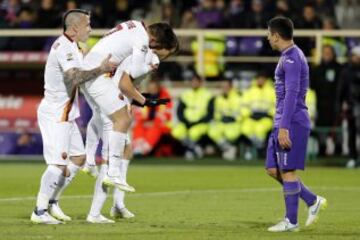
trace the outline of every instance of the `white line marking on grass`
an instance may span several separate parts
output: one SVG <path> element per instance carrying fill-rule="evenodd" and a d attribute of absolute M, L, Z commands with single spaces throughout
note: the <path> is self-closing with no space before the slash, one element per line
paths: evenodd
<path fill-rule="evenodd" d="M 211 193 L 228 193 L 237 192 L 241 193 L 242 192 L 247 193 L 252 192 L 256 193 L 257 192 L 272 192 L 281 191 L 281 188 L 249 188 L 227 189 L 222 189 L 188 190 L 177 191 L 155 192 L 147 192 L 141 193 L 127 194 L 127 197 L 135 197 L 158 196 L 167 196 L 178 195 L 188 194 Z M 320 186 L 316 187 L 311 187 L 314 189 L 321 190 L 344 191 L 360 191 L 360 187 L 331 187 Z M 31 197 L 28 196 L 24 197 L 0 198 L 0 202 L 23 201 L 36 200 L 36 197 Z M 63 196 L 62 199 L 88 199 L 93 197 L 93 195 L 71 195 L 67 196 Z"/>

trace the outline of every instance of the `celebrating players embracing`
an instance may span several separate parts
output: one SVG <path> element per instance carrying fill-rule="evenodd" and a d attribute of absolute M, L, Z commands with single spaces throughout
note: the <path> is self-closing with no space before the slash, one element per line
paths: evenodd
<path fill-rule="evenodd" d="M 44 96 L 38 109 L 38 123 L 42 135 L 44 146 L 44 157 L 48 166 L 42 176 L 35 209 L 31 216 L 31 221 L 35 223 L 50 224 L 58 224 L 62 221 L 69 221 L 72 219 L 63 213 L 59 206 L 58 201 L 61 194 L 69 184 L 85 161 L 85 153 L 83 141 L 77 125 L 74 120 L 79 116 L 78 101 L 78 86 L 83 83 L 105 73 L 113 71 L 118 65 L 109 61 L 111 56 L 105 56 L 98 65 L 89 70 L 83 71 L 82 66 L 83 56 L 78 46 L 78 42 L 87 40 L 91 31 L 90 22 L 90 12 L 78 9 L 68 11 L 63 17 L 64 30 L 64 34 L 57 39 L 53 44 L 47 60 L 44 75 L 45 83 L 44 90 L 45 88 Z"/>

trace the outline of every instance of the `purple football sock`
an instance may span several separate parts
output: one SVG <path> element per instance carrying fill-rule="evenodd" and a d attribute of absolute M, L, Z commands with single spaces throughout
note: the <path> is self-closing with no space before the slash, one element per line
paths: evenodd
<path fill-rule="evenodd" d="M 283 189 L 285 201 L 286 209 L 286 216 L 292 224 L 297 224 L 298 207 L 299 203 L 299 198 L 301 189 L 300 185 L 298 181 L 292 182 L 288 182 L 284 181 L 283 184 Z"/>
<path fill-rule="evenodd" d="M 304 201 L 307 205 L 308 206 L 312 206 L 316 201 L 317 196 L 313 193 L 299 180 L 300 186 L 301 187 L 300 198 L 304 200 Z"/>

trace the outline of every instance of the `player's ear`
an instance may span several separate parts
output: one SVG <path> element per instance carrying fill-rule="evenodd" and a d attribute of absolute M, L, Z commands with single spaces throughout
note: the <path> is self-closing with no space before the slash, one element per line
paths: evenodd
<path fill-rule="evenodd" d="M 150 49 L 158 49 L 159 47 L 159 45 L 155 38 L 150 38 L 149 45 Z"/>

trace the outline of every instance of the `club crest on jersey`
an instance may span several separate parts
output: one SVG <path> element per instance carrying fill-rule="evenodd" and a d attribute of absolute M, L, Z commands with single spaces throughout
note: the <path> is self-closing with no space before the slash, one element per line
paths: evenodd
<path fill-rule="evenodd" d="M 73 60 L 73 54 L 72 53 L 68 53 L 67 55 L 66 53 L 66 57 L 67 61 L 69 61 Z"/>
<path fill-rule="evenodd" d="M 143 45 L 141 49 L 142 52 L 147 53 L 148 51 L 148 46 L 144 45 Z"/>

